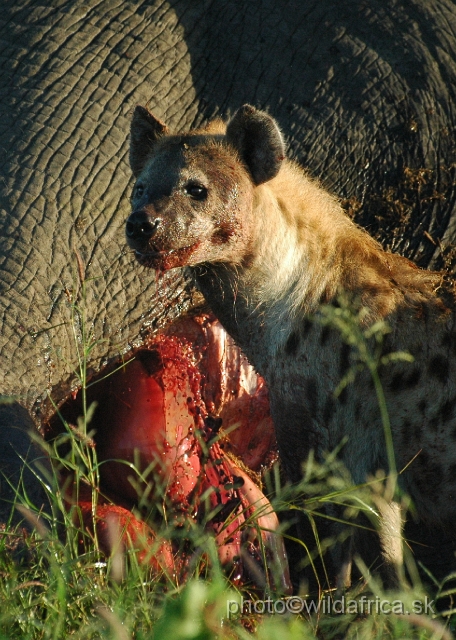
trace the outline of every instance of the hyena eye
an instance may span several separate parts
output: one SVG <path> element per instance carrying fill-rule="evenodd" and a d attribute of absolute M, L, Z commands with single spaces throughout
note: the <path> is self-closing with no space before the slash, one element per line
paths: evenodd
<path fill-rule="evenodd" d="M 187 184 L 184 188 L 187 194 L 191 197 L 196 200 L 204 200 L 207 198 L 208 192 L 207 188 L 198 183 L 192 182 Z"/>
<path fill-rule="evenodd" d="M 144 193 L 144 186 L 141 184 L 137 184 L 134 189 L 134 197 L 141 197 Z"/>

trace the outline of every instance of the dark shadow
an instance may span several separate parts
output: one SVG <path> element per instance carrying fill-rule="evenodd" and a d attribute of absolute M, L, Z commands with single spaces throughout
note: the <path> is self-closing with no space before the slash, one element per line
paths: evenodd
<path fill-rule="evenodd" d="M 17 403 L 0 405 L 0 449 L 1 455 L 0 478 L 0 523 L 8 522 L 11 518 L 12 525 L 21 523 L 25 526 L 30 526 L 19 511 L 14 508 L 14 503 L 22 504 L 21 498 L 26 487 L 27 500 L 26 504 L 35 508 L 37 512 L 49 507 L 45 491 L 39 478 L 43 471 L 50 471 L 48 459 L 43 451 L 29 435 L 36 428 L 27 411 Z"/>
<path fill-rule="evenodd" d="M 426 0 L 396 3 L 379 1 L 361 2 L 355 0 L 311 2 L 266 0 L 258 3 L 224 0 L 190 3 L 180 0 L 172 4 L 185 30 L 185 41 L 191 56 L 193 81 L 199 106 L 200 120 L 219 114 L 228 115 L 247 102 L 268 110 L 279 122 L 289 142 L 289 151 L 332 191 L 342 198 L 348 211 L 382 241 L 427 267 L 437 247 L 423 237 L 424 231 L 430 231 L 437 241 L 450 226 L 455 201 L 454 177 L 455 137 L 452 128 L 456 81 L 456 62 L 448 24 L 456 31 L 456 17 L 442 6 L 431 11 Z M 443 51 L 452 51 L 452 67 Z M 435 266 L 445 266 L 445 260 L 439 259 Z M 448 258 L 451 267 L 456 261 L 453 255 Z"/>

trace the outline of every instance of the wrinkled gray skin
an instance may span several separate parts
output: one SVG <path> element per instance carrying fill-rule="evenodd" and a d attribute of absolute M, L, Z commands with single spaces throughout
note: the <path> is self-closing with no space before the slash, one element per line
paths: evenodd
<path fill-rule="evenodd" d="M 228 0 L 132 2 L 116 0 L 56 1 L 49 8 L 31 2 L 9 3 L 3 7 L 0 28 L 0 191 L 0 286 L 2 293 L 0 349 L 1 357 L 0 392 L 15 399 L 14 405 L 0 406 L 0 465 L 16 482 L 19 466 L 17 454 L 24 456 L 30 443 L 24 431 L 35 423 L 39 427 L 51 412 L 49 393 L 57 404 L 76 386 L 77 346 L 81 327 L 74 304 L 84 309 L 86 328 L 102 341 L 88 355 L 89 371 L 95 371 L 135 349 L 151 331 L 184 311 L 192 303 L 183 276 L 174 270 L 157 281 L 146 269 L 139 268 L 124 242 L 124 220 L 128 216 L 131 179 L 127 161 L 129 120 L 135 103 L 146 104 L 174 130 L 192 128 L 219 113 L 224 115 L 246 102 L 268 109 L 278 121 L 289 141 L 289 152 L 344 201 L 351 213 L 387 246 L 427 266 L 452 268 L 455 261 L 454 115 L 456 104 L 455 4 L 447 0 L 289 1 L 266 0 L 261 3 Z M 37 501 L 41 499 L 30 475 L 26 481 Z M 7 484 L 2 480 L 0 496 L 8 500 Z M 80 280 L 87 280 L 85 297 Z M 0 509 L 0 520 L 9 508 Z"/>

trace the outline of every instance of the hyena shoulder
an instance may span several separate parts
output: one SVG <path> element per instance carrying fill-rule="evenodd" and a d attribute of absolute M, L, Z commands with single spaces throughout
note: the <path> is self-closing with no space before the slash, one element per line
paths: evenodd
<path fill-rule="evenodd" d="M 136 181 L 132 199 L 133 211 L 127 223 L 127 240 L 141 264 L 160 270 L 187 266 L 210 306 L 267 382 L 281 460 L 290 479 L 298 480 L 303 462 L 312 448 L 320 457 L 346 440 L 341 455 L 355 482 L 361 483 L 380 469 L 388 471 L 389 459 L 372 371 L 360 365 L 358 353 L 334 327 L 320 323 L 325 304 L 337 309 L 342 295 L 351 303 L 362 333 L 383 321 L 391 327 L 377 362 L 390 418 L 397 468 L 405 470 L 400 479 L 415 501 L 418 515 L 426 522 L 444 526 L 456 516 L 456 377 L 455 298 L 454 285 L 443 274 L 420 269 L 405 258 L 385 251 L 368 233 L 349 220 L 338 201 L 300 167 L 285 158 L 285 143 L 276 121 L 267 114 L 245 104 L 226 125 L 218 122 L 194 132 L 170 134 L 165 125 L 140 106 L 132 119 L 130 158 Z M 382 358 L 386 353 L 411 352 L 413 363 L 395 360 L 386 367 Z M 352 367 L 356 367 L 355 382 L 335 396 L 336 389 Z"/>

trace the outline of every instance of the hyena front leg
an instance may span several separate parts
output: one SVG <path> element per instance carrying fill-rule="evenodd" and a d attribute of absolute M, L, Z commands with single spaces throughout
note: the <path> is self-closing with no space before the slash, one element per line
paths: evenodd
<path fill-rule="evenodd" d="M 313 431 L 315 422 L 308 411 L 300 405 L 271 395 L 271 411 L 276 430 L 276 437 L 282 466 L 288 481 L 296 485 L 302 480 L 304 467 L 312 450 L 316 462 L 323 462 L 321 453 L 328 450 L 323 434 Z M 317 523 L 317 538 L 309 517 L 302 511 L 293 511 L 294 514 L 298 513 L 296 526 L 300 540 L 311 553 L 317 545 L 330 537 L 334 542 L 330 552 L 321 561 L 322 574 L 335 579 L 336 586 L 342 588 L 349 586 L 353 553 L 353 526 L 343 524 L 344 507 L 329 503 L 323 508 L 327 517 L 319 517 Z M 314 585 L 314 576 L 307 572 L 305 579 Z M 305 507 L 306 496 L 297 496 L 298 501 L 302 501 L 300 506 Z M 319 567 L 321 563 L 314 560 L 314 566 Z M 318 583 L 323 576 L 317 576 Z"/>
<path fill-rule="evenodd" d="M 397 586 L 403 565 L 402 536 L 403 520 L 400 505 L 377 495 L 375 502 L 379 513 L 378 527 L 361 514 L 353 523 L 344 523 L 344 515 L 345 507 L 329 503 L 325 507 L 327 521 L 320 517 L 318 525 L 318 534 L 320 539 L 331 538 L 335 541 L 329 557 L 324 558 L 328 574 L 335 578 L 335 586 L 342 590 L 350 585 L 354 555 L 359 555 L 368 568 L 378 571 L 385 584 L 392 588 Z M 295 485 L 303 478 L 303 467 L 312 449 L 316 462 L 322 462 L 322 453 L 330 450 L 324 434 L 315 431 L 315 422 L 308 411 L 300 405 L 271 396 L 271 411 L 275 426 L 281 462 L 287 479 Z M 314 533 L 307 516 L 301 512 L 298 528 L 301 539 L 310 548 L 316 543 Z"/>
<path fill-rule="evenodd" d="M 359 518 L 358 526 L 354 526 L 353 545 L 353 556 L 356 564 L 356 556 L 359 556 L 363 563 L 371 573 L 375 572 L 381 579 L 385 587 L 393 589 L 399 586 L 403 573 L 403 515 L 401 506 L 397 503 L 383 500 L 382 504 L 376 504 L 379 514 L 379 519 L 376 530 L 372 521 L 364 517 Z"/>

